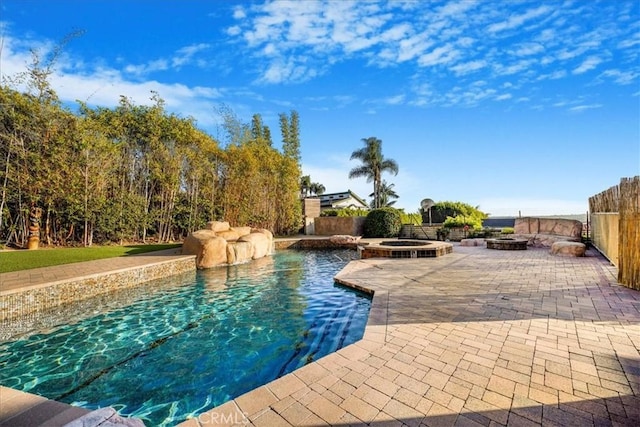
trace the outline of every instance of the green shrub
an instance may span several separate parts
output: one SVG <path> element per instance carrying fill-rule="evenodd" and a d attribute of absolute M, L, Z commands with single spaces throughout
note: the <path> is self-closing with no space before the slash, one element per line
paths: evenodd
<path fill-rule="evenodd" d="M 404 210 L 400 209 L 399 208 L 399 212 L 401 216 L 401 223 L 404 224 L 421 225 L 422 223 L 422 216 L 419 212 L 415 213 L 405 213 Z"/>
<path fill-rule="evenodd" d="M 368 214 L 363 225 L 364 237 L 374 238 L 377 237 L 398 237 L 402 225 L 400 212 L 396 209 L 387 207 L 371 210 Z"/>
<path fill-rule="evenodd" d="M 366 217 L 369 211 L 364 209 L 340 208 L 342 209 L 328 209 L 320 213 L 320 217 Z"/>
<path fill-rule="evenodd" d="M 447 217 L 444 222 L 443 226 L 447 228 L 461 228 L 468 224 L 469 229 L 482 229 L 482 218 L 475 216 L 459 216 L 453 217 Z"/>
<path fill-rule="evenodd" d="M 502 234 L 514 234 L 515 231 L 513 227 L 506 227 L 502 228 Z"/>

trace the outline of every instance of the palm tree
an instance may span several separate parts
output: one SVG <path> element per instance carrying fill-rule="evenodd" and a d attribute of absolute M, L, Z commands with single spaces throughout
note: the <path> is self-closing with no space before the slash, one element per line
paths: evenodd
<path fill-rule="evenodd" d="M 350 159 L 356 159 L 361 161 L 363 165 L 353 168 L 349 173 L 349 179 L 361 177 L 366 177 L 368 182 L 373 182 L 374 186 L 372 207 L 377 208 L 382 207 L 381 198 L 381 176 L 383 172 L 390 172 L 397 176 L 399 167 L 396 161 L 392 159 L 385 159 L 381 149 L 382 141 L 376 137 L 362 138 L 362 141 L 366 146 L 352 152 Z"/>
<path fill-rule="evenodd" d="M 318 196 L 323 194 L 326 190 L 325 186 L 322 183 L 312 182 L 309 188 L 311 194 Z"/>
<path fill-rule="evenodd" d="M 300 182 L 300 194 L 301 198 L 304 198 L 308 196 L 310 190 L 311 184 L 311 180 L 310 175 L 306 175 L 301 177 Z"/>
<path fill-rule="evenodd" d="M 393 188 L 396 184 L 388 184 L 384 179 L 380 185 L 379 194 L 380 203 L 379 207 L 389 207 L 393 206 L 396 202 L 396 200 L 390 200 L 393 199 L 398 199 L 399 197 Z M 372 199 L 371 206 L 374 209 L 374 202 Z M 374 197 L 373 193 L 368 196 L 370 197 Z"/>

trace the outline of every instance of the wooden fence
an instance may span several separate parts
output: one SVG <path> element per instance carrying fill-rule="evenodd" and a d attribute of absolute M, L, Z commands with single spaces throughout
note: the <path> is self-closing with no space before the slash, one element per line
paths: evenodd
<path fill-rule="evenodd" d="M 618 267 L 618 282 L 633 289 L 640 290 L 640 175 L 633 178 L 622 178 L 620 184 L 593 196 L 589 198 L 589 207 L 592 223 L 592 243 Z"/>

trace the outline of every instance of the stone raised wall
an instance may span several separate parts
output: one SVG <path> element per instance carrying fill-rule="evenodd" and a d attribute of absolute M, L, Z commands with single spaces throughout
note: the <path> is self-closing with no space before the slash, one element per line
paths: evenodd
<path fill-rule="evenodd" d="M 363 226 L 365 221 L 365 217 L 319 217 L 314 219 L 314 234 L 322 236 L 344 235 L 359 236 L 363 236 Z"/>
<path fill-rule="evenodd" d="M 181 258 L 105 273 L 96 274 L 80 278 L 46 284 L 29 289 L 20 289 L 0 295 L 0 325 L 9 321 L 36 317 L 40 313 L 51 310 L 62 305 L 100 295 L 136 286 L 145 282 L 190 271 L 195 271 L 195 256 L 186 256 Z"/>

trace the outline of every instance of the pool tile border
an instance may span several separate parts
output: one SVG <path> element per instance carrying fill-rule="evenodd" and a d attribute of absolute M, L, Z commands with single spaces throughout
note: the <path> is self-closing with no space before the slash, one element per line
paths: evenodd
<path fill-rule="evenodd" d="M 66 304 L 109 293 L 133 287 L 146 282 L 175 275 L 196 269 L 195 256 L 181 256 L 181 257 L 120 269 L 30 286 L 0 292 L 0 325 L 16 320 L 31 320 L 44 312 Z"/>

